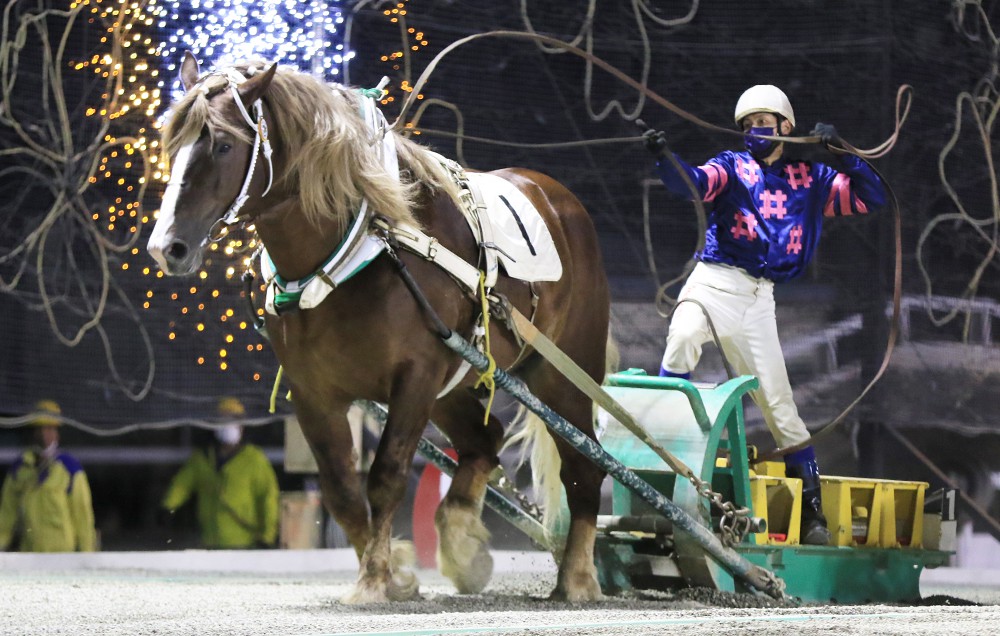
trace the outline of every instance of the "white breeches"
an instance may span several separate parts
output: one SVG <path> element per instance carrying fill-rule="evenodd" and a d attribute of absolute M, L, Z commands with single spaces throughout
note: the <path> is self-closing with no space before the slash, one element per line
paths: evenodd
<path fill-rule="evenodd" d="M 809 433 L 795 406 L 778 337 L 772 281 L 752 277 L 742 269 L 722 265 L 698 263 L 679 294 L 679 302 L 688 299 L 698 301 L 707 310 L 718 334 L 723 351 L 738 375 L 750 374 L 758 377 L 760 389 L 749 393 L 762 412 L 766 423 L 779 446 L 785 447 L 805 441 Z M 693 302 L 681 302 L 672 316 L 662 367 L 673 373 L 691 373 L 701 357 L 703 344 L 712 340 L 712 333 L 701 307 Z"/>

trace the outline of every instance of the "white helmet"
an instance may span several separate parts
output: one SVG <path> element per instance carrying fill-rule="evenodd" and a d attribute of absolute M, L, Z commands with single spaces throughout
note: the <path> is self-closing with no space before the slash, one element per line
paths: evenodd
<path fill-rule="evenodd" d="M 759 112 L 767 112 L 777 114 L 787 119 L 794 128 L 795 119 L 793 110 L 785 93 L 775 86 L 771 85 L 755 85 L 744 92 L 738 100 L 735 110 L 735 123 L 739 126 L 743 118 L 752 113 Z"/>

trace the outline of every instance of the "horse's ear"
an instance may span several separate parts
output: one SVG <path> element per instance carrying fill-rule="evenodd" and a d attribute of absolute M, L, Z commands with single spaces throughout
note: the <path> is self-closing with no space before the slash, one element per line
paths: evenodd
<path fill-rule="evenodd" d="M 272 80 L 277 70 L 277 63 L 274 63 L 265 71 L 253 75 L 244 82 L 238 86 L 237 90 L 244 102 L 248 104 L 252 103 L 264 95 Z"/>
<path fill-rule="evenodd" d="M 197 60 L 191 51 L 186 51 L 184 57 L 181 67 L 180 79 L 185 91 L 189 91 L 197 83 L 200 72 L 199 65 Z"/>

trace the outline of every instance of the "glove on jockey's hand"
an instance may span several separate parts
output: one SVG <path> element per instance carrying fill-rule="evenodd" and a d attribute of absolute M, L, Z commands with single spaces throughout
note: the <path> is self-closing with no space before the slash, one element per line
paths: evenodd
<path fill-rule="evenodd" d="M 666 137 L 664 132 L 652 129 L 648 129 L 642 135 L 644 144 L 647 150 L 653 155 L 658 158 L 664 153 L 666 146 Z"/>
<path fill-rule="evenodd" d="M 829 150 L 831 145 L 841 145 L 842 139 L 833 124 L 817 123 L 809 135 L 814 136 L 818 136 L 825 147 Z"/>

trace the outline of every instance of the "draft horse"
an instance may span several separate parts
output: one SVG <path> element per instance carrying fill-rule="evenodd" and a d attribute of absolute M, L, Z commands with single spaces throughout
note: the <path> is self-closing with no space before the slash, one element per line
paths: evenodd
<path fill-rule="evenodd" d="M 415 449 L 429 419 L 434 421 L 458 451 L 458 469 L 436 515 L 441 571 L 464 593 L 477 593 L 487 585 L 493 569 L 487 546 L 489 535 L 480 519 L 485 490 L 503 441 L 502 425 L 492 414 L 484 426 L 485 407 L 474 387 L 476 372 L 470 372 L 449 393 L 439 395 L 462 361 L 441 343 L 392 260 L 384 254 L 331 292 L 317 307 L 266 316 L 266 330 L 290 386 L 294 410 L 317 462 L 324 505 L 345 531 L 360 560 L 358 581 L 344 602 L 365 603 L 411 599 L 419 594 L 415 575 L 395 562 L 390 544 L 391 521 L 402 498 Z M 167 275 L 191 275 L 201 263 L 205 246 L 220 221 L 253 223 L 277 273 L 287 281 L 307 278 L 335 250 L 363 201 L 390 224 L 410 222 L 473 265 L 479 261 L 481 248 L 459 210 L 454 182 L 434 154 L 399 134 L 395 138 L 400 173 L 390 174 L 374 153 L 377 141 L 359 113 L 363 95 L 342 85 L 329 85 L 289 68 L 244 63 L 203 75 L 190 52 L 180 68 L 185 95 L 172 106 L 163 137 L 172 172 L 147 249 Z M 544 218 L 564 269 L 559 281 L 534 284 L 536 309 L 531 287 L 502 273 L 493 291 L 503 295 L 597 381 L 603 378 L 608 337 L 609 293 L 595 230 L 585 208 L 565 187 L 549 177 L 529 170 L 509 168 L 493 172 L 523 191 Z M 559 439 L 540 434 L 534 440 L 539 449 L 546 442 L 567 495 L 570 519 L 553 598 L 577 602 L 601 598 L 592 555 L 603 472 Z M 534 351 L 524 351 L 506 326 L 490 321 L 491 348 L 498 365 L 518 375 L 539 398 L 593 439 L 592 403 Z M 398 255 L 443 323 L 470 338 L 482 308 L 477 299 L 434 263 L 405 251 Z M 365 485 L 356 471 L 346 411 L 358 398 L 387 404 L 389 414 Z"/>

